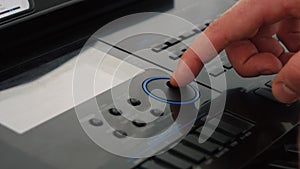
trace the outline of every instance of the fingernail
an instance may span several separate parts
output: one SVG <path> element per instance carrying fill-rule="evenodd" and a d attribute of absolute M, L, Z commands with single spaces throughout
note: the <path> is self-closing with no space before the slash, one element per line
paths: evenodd
<path fill-rule="evenodd" d="M 174 77 L 174 74 L 172 74 L 170 80 L 170 84 L 175 87 L 178 87 L 178 85 Z"/>
<path fill-rule="evenodd" d="M 187 80 L 186 81 L 186 77 L 188 76 L 188 73 L 186 71 L 185 64 L 184 64 L 180 61 L 172 75 L 171 84 L 175 86 L 184 86 Z"/>
<path fill-rule="evenodd" d="M 280 84 L 282 85 L 282 88 L 286 95 L 290 96 L 289 97 L 292 101 L 293 102 L 294 102 L 299 99 L 299 96 L 291 89 L 286 85 L 284 83 Z"/>

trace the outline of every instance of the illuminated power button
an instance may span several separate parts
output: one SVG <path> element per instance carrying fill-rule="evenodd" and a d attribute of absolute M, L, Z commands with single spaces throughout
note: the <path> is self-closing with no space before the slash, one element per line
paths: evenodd
<path fill-rule="evenodd" d="M 170 87 L 168 83 L 170 79 L 169 77 L 160 76 L 158 77 L 152 77 L 145 80 L 142 85 L 144 92 L 152 98 L 158 101 L 169 104 L 181 105 L 186 104 L 191 104 L 197 101 L 200 97 L 200 96 L 199 92 L 197 88 L 191 84 L 188 85 L 183 87 L 178 88 Z"/>

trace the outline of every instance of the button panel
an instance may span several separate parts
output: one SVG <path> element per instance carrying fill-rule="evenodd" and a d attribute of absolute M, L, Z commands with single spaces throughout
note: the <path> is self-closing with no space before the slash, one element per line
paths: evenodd
<path fill-rule="evenodd" d="M 198 140 L 203 126 L 198 127 L 195 131 L 186 136 L 183 140 L 174 147 L 167 152 L 161 155 L 155 156 L 154 159 L 166 156 L 169 161 L 172 161 L 168 157 L 170 156 L 178 158 L 182 161 L 186 161 L 195 166 L 207 166 L 211 164 L 214 160 L 222 157 L 225 155 L 238 145 L 242 143 L 246 138 L 251 136 L 251 131 L 255 125 L 250 122 L 235 116 L 227 112 L 224 112 L 221 122 L 217 127 L 216 131 L 212 135 L 207 141 L 203 143 L 199 143 Z M 234 130 L 234 132 L 227 130 L 228 124 L 230 124 L 230 128 Z M 168 166 L 176 167 L 171 165 L 175 162 L 167 162 Z M 140 165 L 142 166 L 148 163 L 148 161 Z M 215 120 L 214 118 L 209 120 L 211 121 Z M 224 123 L 227 125 L 224 128 Z"/>

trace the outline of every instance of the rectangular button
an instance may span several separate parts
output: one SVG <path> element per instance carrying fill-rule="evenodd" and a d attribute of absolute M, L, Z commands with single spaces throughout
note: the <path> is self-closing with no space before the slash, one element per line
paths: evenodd
<path fill-rule="evenodd" d="M 214 77 L 216 77 L 220 75 L 225 72 L 225 70 L 217 69 L 213 69 L 209 74 Z"/>
<path fill-rule="evenodd" d="M 206 156 L 202 153 L 193 149 L 183 145 L 184 144 L 178 144 L 178 145 L 174 147 L 171 151 L 173 151 L 191 160 L 196 163 L 199 163 L 203 161 L 204 159 L 205 161 Z"/>
<path fill-rule="evenodd" d="M 224 68 L 228 69 L 232 69 L 233 67 L 228 59 L 225 51 L 224 50 L 219 54 L 220 56 L 220 58 L 222 62 Z"/>
<path fill-rule="evenodd" d="M 260 88 L 256 90 L 255 89 L 255 94 L 256 94 L 263 97 L 267 99 L 275 102 L 280 103 L 273 95 L 271 90 L 269 89 L 264 88 Z"/>
<path fill-rule="evenodd" d="M 230 114 L 231 113 L 225 112 L 223 116 L 223 121 L 228 123 L 240 129 L 241 131 L 242 129 L 242 133 L 245 133 L 255 126 L 254 124 L 249 122 L 245 120 Z"/>
<path fill-rule="evenodd" d="M 217 142 L 222 144 L 223 145 L 224 145 L 228 143 L 232 140 L 234 139 L 230 137 L 220 133 L 216 131 L 215 131 L 211 137 L 211 139 Z"/>
<path fill-rule="evenodd" d="M 168 40 L 164 43 L 167 44 L 165 45 L 172 46 L 180 42 L 178 39 L 172 38 Z"/>
<path fill-rule="evenodd" d="M 168 57 L 173 60 L 177 60 L 178 59 L 182 57 L 180 56 L 182 56 L 184 52 L 180 51 L 172 51 L 174 52 L 170 52 L 173 54 Z"/>
<path fill-rule="evenodd" d="M 233 140 L 233 138 L 229 136 L 223 134 L 217 131 L 214 131 L 214 132 L 210 138 L 211 139 L 214 141 L 215 141 L 223 145 L 227 144 L 228 143 L 232 140 Z M 201 129 L 203 128 L 200 128 L 196 130 L 198 133 L 201 133 Z"/>
<path fill-rule="evenodd" d="M 272 85 L 273 81 L 269 81 L 264 85 L 270 88 L 272 88 Z"/>
<path fill-rule="evenodd" d="M 181 43 L 175 46 L 176 51 L 185 52 L 187 49 L 189 47 L 184 44 Z"/>
<path fill-rule="evenodd" d="M 245 133 L 255 126 L 255 125 L 245 120 L 235 116 L 225 111 L 221 120 L 217 127 L 217 131 L 218 131 L 223 134 L 228 135 L 223 132 L 225 132 L 233 136 L 234 137 L 236 137 L 243 133 Z M 210 126 L 218 124 L 217 123 L 217 119 L 212 119 L 212 120 L 208 122 L 209 127 Z"/>
<path fill-rule="evenodd" d="M 213 143 L 209 141 L 207 141 L 203 143 L 200 144 L 198 141 L 198 137 L 191 135 L 187 136 L 184 140 L 187 144 L 188 145 L 190 145 L 194 147 L 202 150 L 206 152 L 207 153 L 212 154 L 216 152 L 221 149 L 221 146 Z"/>
<path fill-rule="evenodd" d="M 190 163 L 179 158 L 167 152 L 165 153 L 157 156 L 154 158 L 165 163 L 174 167 L 174 168 L 181 169 L 188 169 L 192 168 L 192 164 L 190 164 Z"/>
<path fill-rule="evenodd" d="M 184 40 L 189 38 L 195 35 L 197 33 L 193 31 L 191 31 L 189 32 L 183 33 L 183 34 L 179 36 L 180 40 Z"/>
<path fill-rule="evenodd" d="M 243 131 L 244 130 L 240 128 L 232 125 L 223 121 L 222 119 L 219 123 L 217 130 L 220 130 L 230 134 L 231 135 L 235 137 L 242 133 Z M 213 119 L 210 121 L 214 124 L 216 124 L 216 122 L 213 122 L 217 119 Z"/>
<path fill-rule="evenodd" d="M 202 29 L 201 29 L 196 28 L 192 30 L 196 33 L 201 33 L 202 31 Z"/>
<path fill-rule="evenodd" d="M 300 153 L 300 151 L 298 149 L 298 145 L 296 144 L 292 144 L 290 145 L 285 145 L 285 148 L 286 152 L 291 153 L 289 154 L 297 155 L 297 157 Z"/>
<path fill-rule="evenodd" d="M 181 55 L 180 57 L 176 56 L 169 56 L 169 58 L 173 60 L 177 60 L 180 59 Z"/>
<path fill-rule="evenodd" d="M 198 26 L 197 27 L 202 31 L 204 31 L 210 24 L 211 20 L 208 20 L 204 22 L 205 23 Z"/>
<path fill-rule="evenodd" d="M 202 32 L 206 30 L 205 29 L 208 27 L 204 24 L 197 27 L 202 31 Z"/>
<path fill-rule="evenodd" d="M 280 161 L 279 161 L 269 164 L 270 167 L 274 169 L 298 169 L 298 163 L 296 162 Z"/>
<path fill-rule="evenodd" d="M 141 165 L 141 168 L 146 169 L 168 169 L 166 168 L 165 167 L 158 164 L 152 160 L 149 160 L 147 161 Z"/>
<path fill-rule="evenodd" d="M 163 50 L 168 48 L 169 46 L 165 44 L 161 44 L 159 45 L 158 45 L 152 48 L 152 52 L 153 51 L 157 53 L 162 51 Z"/>
<path fill-rule="evenodd" d="M 227 60 L 223 62 L 222 60 L 223 66 L 224 68 L 228 69 L 232 69 L 233 67 L 229 61 Z"/>
<path fill-rule="evenodd" d="M 207 19 L 209 20 L 205 21 L 204 25 L 206 25 L 208 27 L 212 21 L 213 20 Z"/>

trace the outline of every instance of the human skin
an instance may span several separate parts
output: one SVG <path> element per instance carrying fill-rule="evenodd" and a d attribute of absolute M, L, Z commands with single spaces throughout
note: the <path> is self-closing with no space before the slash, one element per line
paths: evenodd
<path fill-rule="evenodd" d="M 203 33 L 209 40 L 217 52 L 219 52 L 225 49 L 231 63 L 239 75 L 246 77 L 251 77 L 261 75 L 277 74 L 273 82 L 272 91 L 275 97 L 280 101 L 284 103 L 292 103 L 300 98 L 300 5 L 300 0 L 239 0 L 236 4 L 211 24 Z M 204 64 L 215 57 L 211 55 L 204 60 L 192 48 L 189 48 L 182 57 L 179 62 L 171 77 L 171 84 L 174 86 L 183 86 L 191 82 L 200 72 Z M 201 35 L 193 43 L 192 45 L 200 50 L 208 50 L 197 46 L 203 39 Z M 278 39 L 284 44 L 288 51 L 287 53 L 281 44 L 277 40 L 272 37 L 277 34 Z M 188 75 L 190 71 L 194 75 Z"/>

